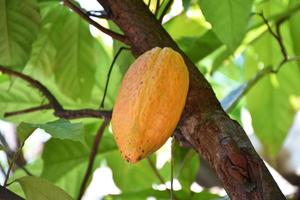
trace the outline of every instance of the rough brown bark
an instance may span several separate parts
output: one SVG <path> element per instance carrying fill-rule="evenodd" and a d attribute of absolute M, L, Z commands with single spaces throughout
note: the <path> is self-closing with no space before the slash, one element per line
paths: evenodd
<path fill-rule="evenodd" d="M 239 124 L 228 117 L 221 107 L 210 85 L 186 55 L 181 51 L 173 40 L 148 9 L 142 0 L 97 0 L 110 15 L 111 19 L 121 28 L 129 42 L 133 53 L 137 56 L 154 47 L 171 47 L 181 53 L 184 57 L 190 73 L 190 85 L 188 97 L 181 121 L 178 127 L 184 137 L 210 164 L 214 169 L 222 182 L 228 194 L 232 200 L 243 200 L 247 199 L 256 200 L 280 200 L 285 198 L 270 174 L 262 160 L 255 151 L 244 131 Z"/>

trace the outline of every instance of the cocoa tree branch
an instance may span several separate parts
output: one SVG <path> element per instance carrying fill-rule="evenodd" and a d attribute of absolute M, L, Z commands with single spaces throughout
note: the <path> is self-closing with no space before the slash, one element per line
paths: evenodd
<path fill-rule="evenodd" d="M 33 87 L 39 90 L 42 94 L 44 96 L 48 99 L 49 103 L 54 111 L 54 115 L 58 117 L 68 119 L 89 118 L 98 118 L 109 119 L 111 116 L 111 110 L 104 110 L 84 109 L 72 110 L 64 109 L 63 107 L 56 98 L 43 84 L 27 75 L 24 74 L 10 69 L 2 66 L 0 66 L 0 72 L 13 76 L 17 77 L 27 82 Z M 18 114 L 22 114 L 37 111 L 40 107 L 42 110 L 42 106 L 38 107 L 30 108 L 23 110 L 6 113 L 5 116 L 9 115 L 9 116 Z"/>
<path fill-rule="evenodd" d="M 89 180 L 93 170 L 93 167 L 95 159 L 99 146 L 101 139 L 106 128 L 109 123 L 110 120 L 104 120 L 99 129 L 97 132 L 96 136 L 95 136 L 93 144 L 89 157 L 88 165 L 83 179 L 80 188 L 79 193 L 77 199 L 80 200 L 84 193 L 86 189 L 88 181 Z"/>
<path fill-rule="evenodd" d="M 70 8 L 71 9 L 90 24 L 97 28 L 97 29 L 110 36 L 114 39 L 118 40 L 126 44 L 128 44 L 128 42 L 125 36 L 115 32 L 111 30 L 104 27 L 89 17 L 89 15 L 84 12 L 73 3 L 69 0 L 64 0 L 64 5 Z"/>

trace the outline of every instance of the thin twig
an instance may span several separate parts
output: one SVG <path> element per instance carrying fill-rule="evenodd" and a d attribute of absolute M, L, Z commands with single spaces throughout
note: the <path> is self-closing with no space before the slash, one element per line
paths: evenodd
<path fill-rule="evenodd" d="M 50 109 L 53 107 L 49 104 L 45 104 L 45 105 L 38 106 L 22 110 L 12 112 L 8 112 L 4 113 L 4 117 L 8 117 L 16 115 L 24 114 L 38 111 Z"/>
<path fill-rule="evenodd" d="M 107 79 L 106 81 L 104 93 L 100 104 L 100 108 L 103 108 L 104 107 L 105 99 L 109 83 L 110 77 L 112 70 L 113 67 L 118 57 L 123 50 L 129 50 L 130 48 L 125 47 L 121 47 L 117 52 L 109 68 L 109 70 L 107 75 Z"/>
<path fill-rule="evenodd" d="M 15 162 L 11 161 L 9 163 L 8 171 L 6 172 L 5 179 L 3 185 L 5 188 L 7 185 L 7 184 L 12 168 L 14 163 Z"/>
<path fill-rule="evenodd" d="M 89 17 L 89 15 L 84 12 L 69 0 L 64 0 L 64 5 L 70 8 L 71 9 L 90 24 L 94 26 L 101 31 L 106 34 L 110 36 L 114 39 L 118 40 L 126 44 L 128 44 L 128 41 L 125 36 L 115 32 L 111 30 L 104 27 Z"/>
<path fill-rule="evenodd" d="M 159 8 L 160 4 L 160 0 L 157 0 L 156 2 L 155 13 L 154 14 L 157 18 L 158 13 L 160 6 Z"/>
<path fill-rule="evenodd" d="M 66 119 L 71 119 L 88 118 L 98 118 L 107 119 L 111 118 L 112 111 L 110 110 L 103 110 L 85 109 L 80 109 L 76 110 L 67 110 L 57 111 L 53 114 L 55 114 L 55 116 Z"/>
<path fill-rule="evenodd" d="M 111 110 L 103 110 L 87 109 L 69 110 L 64 109 L 62 110 L 56 110 L 54 111 L 54 115 L 60 118 L 69 119 L 89 118 L 110 119 L 108 118 L 111 118 L 112 112 Z M 23 110 L 18 111 L 8 112 L 4 113 L 4 117 L 7 117 L 15 115 L 19 115 L 24 114 Z M 30 110 L 31 108 L 27 109 Z M 33 113 L 35 111 L 34 109 Z M 30 113 L 28 112 L 27 112 L 25 113 Z"/>
<path fill-rule="evenodd" d="M 148 162 L 150 167 L 154 173 L 161 183 L 161 184 L 165 185 L 165 181 L 161 175 L 160 174 L 155 165 L 151 159 L 152 158 L 148 157 L 146 158 Z"/>
<path fill-rule="evenodd" d="M 13 76 L 17 77 L 27 82 L 32 86 L 37 89 L 48 99 L 49 103 L 53 109 L 54 111 L 54 115 L 58 117 L 67 119 L 88 118 L 96 118 L 109 119 L 111 116 L 111 110 L 102 110 L 86 109 L 70 110 L 64 109 L 57 99 L 56 98 L 43 84 L 27 75 L 7 68 L 2 66 L 0 66 L 0 72 Z M 19 111 L 17 111 L 6 113 L 5 116 L 10 115 L 23 114 L 24 114 L 24 109 Z M 25 113 L 28 113 L 30 109 L 32 112 L 36 111 L 37 106 L 33 108 L 29 108 L 25 110 L 27 110 Z"/>
<path fill-rule="evenodd" d="M 149 0 L 147 6 L 150 10 L 151 3 L 151 0 Z"/>
<path fill-rule="evenodd" d="M 154 173 L 155 175 L 159 180 L 161 184 L 166 185 L 165 182 L 164 178 L 161 175 L 153 162 L 150 157 L 148 157 L 146 158 L 150 167 Z M 172 191 L 168 188 L 166 187 L 167 192 L 170 194 L 171 197 L 173 194 L 173 199 L 176 200 L 177 200 L 177 198 L 173 193 L 172 195 Z"/>
<path fill-rule="evenodd" d="M 5 170 L 1 163 L 0 164 L 0 170 L 3 176 L 7 175 L 6 174 Z"/>
<path fill-rule="evenodd" d="M 8 171 L 7 171 L 3 185 L 5 188 L 7 185 L 7 184 L 10 174 L 11 171 L 14 163 L 15 163 L 16 160 L 24 145 L 24 143 L 22 143 L 22 144 L 17 150 L 14 154 L 11 161 L 10 160 Z"/>
<path fill-rule="evenodd" d="M 13 158 L 16 152 L 12 151 L 9 147 L 2 133 L 0 131 L 0 141 L 3 147 L 3 151 L 4 151 L 7 157 L 8 162 L 14 162 L 15 165 L 21 169 L 29 176 L 33 176 L 33 174 L 26 169 L 25 166 L 24 166 L 18 162 L 19 161 Z"/>
<path fill-rule="evenodd" d="M 300 10 L 300 4 L 297 5 L 281 13 L 273 15 L 269 17 L 268 18 L 269 21 L 276 21 L 282 18 L 289 18 L 294 14 Z M 264 20 L 263 22 L 260 22 L 253 25 L 249 27 L 249 28 L 247 32 L 249 32 L 249 31 L 257 28 L 264 24 Z M 256 13 L 251 13 L 254 14 L 259 14 L 255 12 Z"/>
<path fill-rule="evenodd" d="M 237 93 L 239 95 L 235 95 L 233 101 L 230 101 L 230 105 L 226 105 L 226 107 L 222 107 L 228 112 L 231 111 L 237 103 L 254 85 L 263 77 L 271 73 L 278 73 L 280 70 L 286 63 L 294 61 L 300 61 L 300 56 L 296 56 L 290 57 L 288 56 L 286 48 L 284 44 L 282 36 L 280 31 L 280 27 L 290 16 L 281 17 L 276 23 L 275 21 L 276 27 L 276 32 L 273 31 L 268 21 L 265 17 L 263 13 L 255 13 L 258 15 L 262 18 L 270 33 L 274 38 L 277 42 L 280 47 L 281 53 L 283 57 L 283 58 L 280 62 L 276 67 L 269 66 L 264 68 L 258 72 L 257 71 L 256 75 L 249 80 L 242 84 L 238 87 L 230 92 L 221 102 L 226 102 L 228 97 L 232 98 L 231 95 Z"/>
<path fill-rule="evenodd" d="M 175 199 L 173 198 L 173 194 L 174 188 L 173 187 L 174 171 L 174 158 L 175 142 L 176 141 L 174 136 L 172 137 L 171 148 L 171 164 L 170 162 L 171 166 L 171 180 L 170 184 L 171 184 L 170 194 L 170 198 L 171 200 Z"/>
<path fill-rule="evenodd" d="M 159 18 L 159 22 L 162 23 L 164 17 L 171 6 L 173 4 L 174 0 L 169 0 L 166 5 L 163 11 L 162 12 L 161 16 Z"/>
<path fill-rule="evenodd" d="M 84 193 L 86 189 L 88 181 L 90 177 L 92 172 L 93 166 L 98 149 L 100 141 L 103 135 L 104 131 L 107 126 L 109 122 L 109 120 L 104 120 L 97 133 L 94 139 L 93 145 L 89 156 L 88 166 L 87 167 L 83 180 L 81 184 L 79 193 L 77 199 L 80 200 Z"/>
<path fill-rule="evenodd" d="M 283 43 L 283 42 L 280 32 L 280 25 L 284 22 L 286 18 L 283 18 L 278 21 L 280 22 L 277 22 L 276 32 L 273 31 L 268 21 L 265 17 L 263 13 L 258 13 L 259 17 L 260 15 L 261 17 L 266 25 L 267 25 L 267 27 L 270 33 L 276 40 L 280 47 L 283 57 L 284 61 L 285 60 L 288 58 L 286 49 Z"/>

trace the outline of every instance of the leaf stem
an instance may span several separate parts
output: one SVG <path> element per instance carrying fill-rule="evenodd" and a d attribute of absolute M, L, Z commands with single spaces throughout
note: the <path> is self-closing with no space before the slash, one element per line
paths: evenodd
<path fill-rule="evenodd" d="M 95 159 L 99 146 L 101 139 L 105 130 L 105 129 L 109 123 L 110 120 L 104 120 L 99 129 L 97 132 L 96 136 L 95 136 L 93 144 L 89 157 L 88 165 L 83 179 L 81 184 L 79 193 L 77 199 L 80 200 L 84 193 L 86 189 L 88 181 L 92 173 L 94 163 Z"/>
<path fill-rule="evenodd" d="M 107 75 L 107 79 L 106 81 L 104 93 L 100 104 L 100 108 L 103 108 L 104 107 L 105 99 L 109 83 L 110 77 L 112 70 L 113 67 L 118 57 L 124 49 L 125 50 L 130 50 L 130 48 L 126 47 L 121 47 L 117 52 L 109 68 L 108 74 Z"/>

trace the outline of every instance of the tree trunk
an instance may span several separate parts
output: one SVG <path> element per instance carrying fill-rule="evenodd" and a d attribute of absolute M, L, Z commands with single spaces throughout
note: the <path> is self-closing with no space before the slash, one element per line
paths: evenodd
<path fill-rule="evenodd" d="M 247 199 L 256 200 L 280 200 L 285 198 L 263 162 L 254 149 L 250 141 L 239 124 L 233 120 L 224 112 L 213 91 L 209 84 L 191 61 L 178 47 L 171 37 L 163 28 L 159 22 L 149 10 L 142 0 L 98 0 L 112 19 L 120 28 L 124 33 L 131 47 L 133 54 L 137 56 L 154 47 L 170 47 L 182 54 L 189 69 L 190 75 L 190 85 L 186 105 L 178 128 L 184 137 L 194 148 L 199 153 L 207 160 L 216 172 L 223 184 L 225 189 L 232 200 L 243 200 Z"/>

